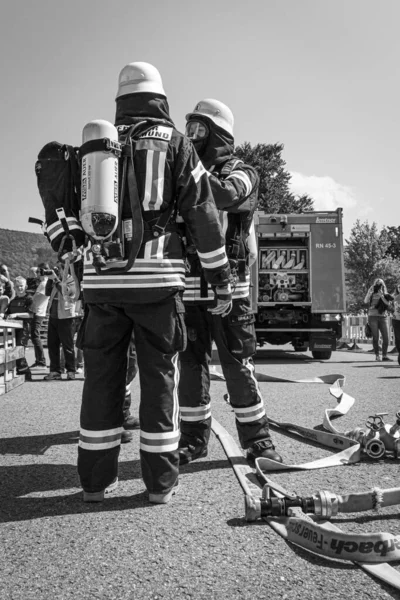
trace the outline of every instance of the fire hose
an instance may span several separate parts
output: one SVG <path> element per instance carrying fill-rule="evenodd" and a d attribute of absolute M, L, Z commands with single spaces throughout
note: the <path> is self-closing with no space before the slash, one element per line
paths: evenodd
<path fill-rule="evenodd" d="M 256 459 L 256 474 L 243 456 L 235 441 L 218 422 L 213 419 L 212 429 L 224 448 L 245 495 L 245 517 L 248 522 L 263 519 L 283 538 L 311 552 L 329 559 L 351 561 L 362 569 L 400 590 L 400 574 L 386 562 L 400 560 L 400 537 L 384 532 L 360 534 L 346 534 L 330 521 L 339 513 L 352 513 L 371 510 L 375 512 L 384 507 L 400 504 L 400 488 L 385 489 L 375 488 L 371 491 L 341 495 L 324 490 L 304 497 L 287 491 L 267 477 L 266 472 L 293 469 L 303 470 L 350 464 L 360 461 L 363 452 L 371 458 L 400 458 L 400 411 L 396 415 L 396 422 L 392 425 L 385 424 L 383 420 L 384 413 L 369 416 L 365 424 L 367 431 L 359 428 L 340 433 L 333 425 L 331 419 L 346 414 L 354 403 L 354 399 L 343 392 L 344 377 L 340 375 L 331 375 L 303 380 L 287 380 L 256 374 L 258 381 L 287 381 L 313 383 L 333 383 L 330 392 L 337 400 L 337 407 L 326 410 L 323 424 L 325 431 L 301 427 L 291 423 L 282 423 L 269 419 L 271 426 L 340 451 L 328 457 L 299 465 L 280 463 L 264 458 Z M 260 481 L 264 484 L 261 490 Z"/>
<path fill-rule="evenodd" d="M 213 418 L 212 423 L 212 430 L 220 442 L 231 464 L 245 495 L 245 508 L 246 520 L 251 521 L 262 518 L 284 539 L 308 551 L 329 559 L 351 561 L 368 573 L 400 590 L 400 574 L 385 561 L 400 560 L 400 538 L 387 533 L 357 534 L 346 534 L 329 520 L 335 510 L 343 512 L 370 509 L 377 510 L 381 507 L 400 503 L 400 488 L 381 490 L 377 488 L 370 492 L 339 496 L 328 492 L 320 492 L 308 498 L 302 498 L 288 492 L 282 487 L 268 479 L 260 466 L 260 459 L 256 460 L 257 473 L 266 482 L 261 492 L 258 479 L 254 471 L 246 461 L 232 436 Z"/>
<path fill-rule="evenodd" d="M 295 464 L 279 463 L 269 459 L 262 459 L 262 471 L 295 470 L 305 470 L 351 464 L 359 461 L 363 453 L 373 459 L 379 459 L 384 457 L 396 459 L 400 458 L 400 410 L 396 415 L 396 422 L 392 425 L 384 424 L 383 417 L 387 413 L 380 413 L 369 416 L 365 424 L 367 431 L 359 427 L 341 433 L 332 423 L 332 419 L 346 414 L 354 403 L 354 399 L 342 391 L 343 379 L 338 381 L 330 388 L 330 392 L 337 400 L 337 407 L 326 409 L 323 422 L 324 431 L 303 427 L 290 423 L 281 423 L 269 418 L 270 425 L 278 430 L 285 430 L 295 435 L 340 451 L 335 454 L 309 463 L 299 465 Z"/>
<path fill-rule="evenodd" d="M 337 399 L 337 407 L 326 409 L 323 423 L 324 431 L 304 427 L 291 423 L 281 423 L 269 417 L 269 424 L 274 428 L 287 431 L 294 435 L 316 442 L 324 446 L 338 450 L 338 453 L 325 458 L 301 465 L 279 463 L 269 459 L 263 459 L 263 471 L 294 470 L 305 470 L 351 464 L 359 461 L 363 453 L 373 459 L 379 459 L 384 457 L 396 459 L 400 458 L 400 410 L 396 415 L 396 422 L 392 425 L 384 424 L 383 417 L 388 413 L 379 413 L 369 416 L 365 424 L 367 431 L 359 427 L 341 433 L 332 423 L 332 419 L 346 415 L 356 400 L 342 391 L 345 379 L 342 374 L 333 374 L 317 377 L 302 379 L 284 379 L 256 373 L 256 380 L 263 382 L 280 382 L 333 384 L 330 388 L 330 393 Z M 212 379 L 225 379 L 215 368 L 210 371 Z"/>

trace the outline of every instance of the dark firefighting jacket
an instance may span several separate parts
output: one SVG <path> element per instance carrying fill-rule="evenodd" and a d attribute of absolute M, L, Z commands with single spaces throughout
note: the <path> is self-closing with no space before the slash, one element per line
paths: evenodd
<path fill-rule="evenodd" d="M 210 168 L 209 179 L 215 203 L 219 211 L 221 225 L 225 236 L 226 250 L 234 279 L 233 299 L 245 298 L 249 297 L 250 271 L 248 263 L 249 251 L 247 244 L 247 239 L 257 204 L 259 178 L 254 168 L 235 157 L 233 153 L 234 147 L 232 137 L 207 119 L 207 124 L 211 130 L 213 136 L 210 141 L 214 150 L 214 155 L 218 164 Z M 187 264 L 188 269 L 184 297 L 184 302 L 197 303 L 210 302 L 213 298 L 213 294 L 205 279 L 200 261 L 197 257 L 194 248 L 189 248 Z"/>
<path fill-rule="evenodd" d="M 185 287 L 184 248 L 179 230 L 176 224 L 176 215 L 179 211 L 198 254 L 205 278 L 211 286 L 226 285 L 229 281 L 230 270 L 217 210 L 214 203 L 207 173 L 189 140 L 176 130 L 170 117 L 166 97 L 156 94 L 140 93 L 118 97 L 115 123 L 116 128 L 144 122 L 135 144 L 134 161 L 138 190 L 145 229 L 143 242 L 133 266 L 127 273 L 120 275 L 105 271 L 97 274 L 92 264 L 90 248 L 86 251 L 83 282 L 84 300 L 88 303 L 137 303 L 156 302 Z M 163 235 L 153 236 L 152 226 L 163 212 L 171 211 L 170 221 Z"/>

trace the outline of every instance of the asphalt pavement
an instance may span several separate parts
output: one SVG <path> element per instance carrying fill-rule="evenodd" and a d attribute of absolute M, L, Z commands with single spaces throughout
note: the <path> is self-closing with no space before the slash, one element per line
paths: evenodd
<path fill-rule="evenodd" d="M 79 411 L 83 380 L 79 375 L 75 381 L 43 382 L 46 371 L 36 370 L 33 380 L 0 397 L 0 535 L 2 551 L 0 555 L 0 599 L 15 600 L 128 600 L 243 600 L 371 598 L 375 600 L 400 597 L 400 592 L 370 576 L 352 563 L 326 560 L 286 542 L 263 521 L 245 522 L 243 492 L 218 440 L 212 435 L 207 457 L 181 468 L 179 492 L 168 505 L 156 506 L 149 504 L 141 475 L 139 457 L 139 433 L 135 430 L 133 442 L 122 446 L 118 489 L 101 504 L 84 504 L 76 471 Z M 360 351 L 335 351 L 330 361 L 314 361 L 309 352 L 296 353 L 288 346 L 263 348 L 256 357 L 256 371 L 282 379 L 303 379 L 336 373 L 346 377 L 345 392 L 356 399 L 348 414 L 334 423 L 342 432 L 363 425 L 370 414 L 388 413 L 384 420 L 392 425 L 400 408 L 399 395 L 400 368 L 395 354 L 390 354 L 393 363 L 376 362 L 369 346 L 360 344 Z M 328 490 L 340 494 L 399 486 L 399 460 L 384 459 L 376 461 L 363 458 L 359 464 L 312 471 L 274 474 L 274 481 L 301 495 L 311 495 L 319 490 Z M 336 401 L 329 391 L 329 385 L 314 383 L 262 382 L 261 388 L 269 415 L 278 421 L 287 421 L 308 427 L 321 426 L 325 409 L 335 407 Z M 339 515 L 333 521 L 346 532 L 361 533 L 384 531 L 397 535 L 400 530 L 398 505 L 375 512 Z M 288 463 L 306 462 L 329 455 L 331 451 L 274 431 L 273 437 L 276 447 Z M 232 409 L 223 399 L 226 390 L 224 381 L 212 381 L 212 415 L 237 439 Z M 137 413 L 140 386 L 136 380 L 133 385 L 133 410 Z M 33 351 L 28 349 L 28 360 L 33 361 Z M 400 573 L 400 563 L 391 563 Z"/>

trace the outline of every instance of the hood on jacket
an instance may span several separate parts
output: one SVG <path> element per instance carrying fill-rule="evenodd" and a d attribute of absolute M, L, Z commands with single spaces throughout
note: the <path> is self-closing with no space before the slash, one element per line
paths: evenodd
<path fill-rule="evenodd" d="M 121 96 L 116 99 L 116 108 L 115 125 L 133 125 L 143 121 L 167 123 L 174 127 L 174 124 L 169 113 L 169 106 L 166 97 L 162 95 L 149 92 L 140 92 Z"/>

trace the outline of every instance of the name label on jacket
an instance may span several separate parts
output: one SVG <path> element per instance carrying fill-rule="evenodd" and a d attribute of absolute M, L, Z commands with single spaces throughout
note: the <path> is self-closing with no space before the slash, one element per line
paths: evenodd
<path fill-rule="evenodd" d="M 168 127 L 162 126 L 160 125 L 146 132 L 142 135 L 141 134 L 140 139 L 149 138 L 159 139 L 167 141 L 171 140 L 172 136 L 172 133 L 173 129 Z"/>

